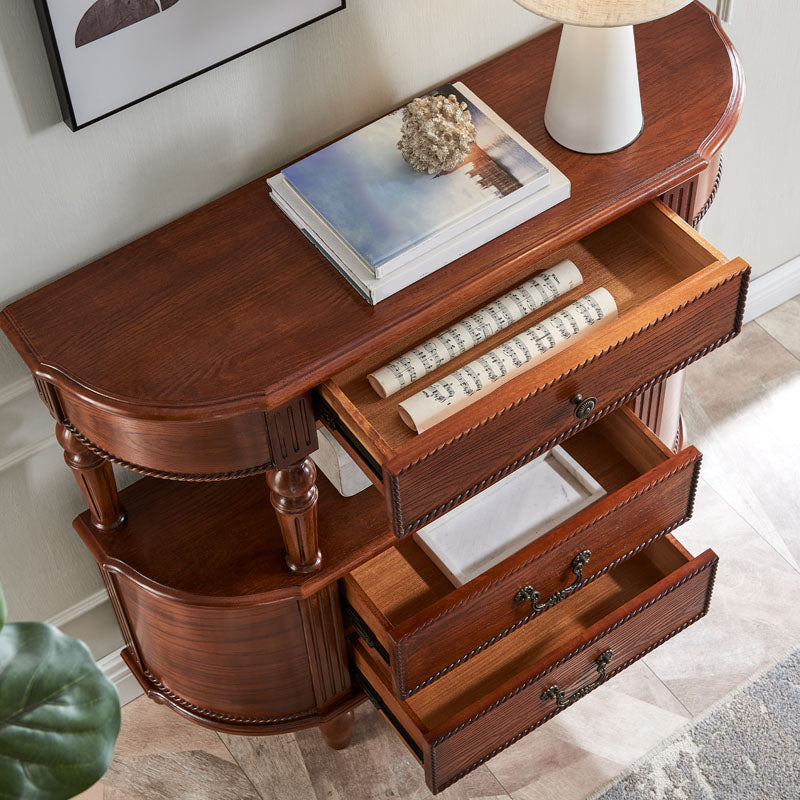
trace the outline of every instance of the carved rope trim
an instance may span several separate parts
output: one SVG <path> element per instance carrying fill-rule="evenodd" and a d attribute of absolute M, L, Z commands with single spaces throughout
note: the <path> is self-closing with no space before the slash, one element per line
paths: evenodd
<path fill-rule="evenodd" d="M 522 691 L 606 636 L 685 584 L 710 567 L 718 564 L 718 558 L 714 557 L 677 582 L 650 599 L 590 639 L 586 641 L 566 655 L 523 683 L 512 691 L 458 726 L 434 741 L 433 745 L 438 745 L 455 735 L 476 721 L 518 694 Z"/>
<path fill-rule="evenodd" d="M 520 732 L 461 772 L 444 783 L 436 786 L 440 792 L 492 758 L 500 752 L 509 747 L 571 705 L 571 703 L 563 707 L 555 709 L 532 725 Z M 620 671 L 626 668 L 671 638 L 680 633 L 692 624 L 706 615 L 704 611 L 684 623 L 673 631 L 656 642 L 639 654 L 631 658 L 627 662 L 611 672 L 607 673 L 604 682 L 615 676 Z M 435 757 L 432 750 L 432 774 L 436 776 Z"/>
<path fill-rule="evenodd" d="M 737 334 L 731 333 L 648 381 L 592 415 L 540 445 L 463 492 L 417 519 L 416 521 L 402 528 L 402 534 L 405 535 L 444 513 L 525 464 L 532 459 L 568 438 L 594 422 L 676 372 L 725 343 Z M 392 475 L 393 498 L 398 521 L 402 521 L 402 512 L 400 508 L 399 489 Z"/>
<path fill-rule="evenodd" d="M 696 228 L 708 212 L 716 197 L 721 181 L 723 169 L 723 163 L 722 156 L 720 153 L 718 168 L 712 190 L 708 198 L 703 206 L 691 221 L 692 228 Z"/>
<path fill-rule="evenodd" d="M 143 670 L 143 674 L 152 685 L 166 698 L 175 704 L 195 714 L 211 721 L 245 725 L 262 725 L 275 724 L 308 716 L 316 711 L 316 707 L 312 707 L 304 711 L 286 715 L 270 717 L 246 717 L 223 714 L 205 709 L 180 697 L 170 690 L 148 670 Z"/>
<path fill-rule="evenodd" d="M 197 473 L 177 473 L 151 469 L 139 466 L 113 455 L 96 445 L 73 426 L 68 420 L 60 423 L 68 430 L 91 452 L 107 461 L 144 476 L 183 482 L 214 482 L 241 478 L 263 473 L 276 467 L 272 462 L 244 469 L 231 471 L 205 474 Z"/>
<path fill-rule="evenodd" d="M 690 519 L 693 513 L 697 485 L 699 478 L 702 455 L 698 454 L 649 484 L 552 545 L 511 569 L 423 623 L 403 639 L 407 641 L 445 617 L 490 591 L 519 572 L 586 531 L 601 521 L 689 467 L 693 467 L 686 513 L 679 519 L 628 551 L 582 581 L 576 591 L 620 564 L 666 534 L 676 529 Z M 536 617 L 544 612 L 533 612 L 516 622 L 410 689 L 403 696 L 410 696 Z M 405 685 L 407 649 L 397 649 L 400 686 Z"/>
<path fill-rule="evenodd" d="M 516 407 L 525 403 L 541 392 L 582 369 L 659 324 L 672 317 L 676 313 L 684 309 L 748 271 L 747 267 L 732 275 L 725 278 L 716 284 L 652 321 L 622 339 L 587 358 L 581 363 L 562 373 L 548 382 L 537 387 L 503 408 L 496 411 L 450 439 L 440 443 L 426 453 L 416 458 L 398 470 L 397 475 L 402 474 L 426 459 L 472 433 Z"/>
<path fill-rule="evenodd" d="M 748 286 L 748 281 L 743 279 L 740 285 L 736 314 L 732 331 L 683 360 L 561 433 L 476 484 L 433 509 L 407 525 L 403 525 L 403 515 L 398 476 L 507 412 L 531 399 L 539 393 L 610 352 L 686 307 L 705 295 L 733 280 L 749 273 L 750 267 L 746 267 L 654 321 L 622 340 L 587 359 L 582 363 L 537 388 L 477 423 L 465 431 L 442 443 L 403 467 L 395 474 L 390 475 L 390 486 L 398 536 L 405 535 L 449 510 L 552 447 L 659 382 L 682 369 L 737 336 L 741 329 Z"/>
<path fill-rule="evenodd" d="M 441 785 L 437 784 L 437 746 L 486 714 L 515 696 L 568 660 L 584 650 L 665 596 L 669 594 L 708 568 L 712 570 L 707 589 L 703 610 L 699 613 L 630 659 L 607 674 L 606 681 L 706 615 L 715 581 L 718 558 L 714 558 L 677 583 L 611 626 L 605 631 L 597 635 L 545 670 L 458 727 L 433 742 L 430 749 L 432 782 L 438 792 L 442 790 L 467 774 L 541 725 L 572 704 L 556 708 L 530 726 L 499 746 Z"/>

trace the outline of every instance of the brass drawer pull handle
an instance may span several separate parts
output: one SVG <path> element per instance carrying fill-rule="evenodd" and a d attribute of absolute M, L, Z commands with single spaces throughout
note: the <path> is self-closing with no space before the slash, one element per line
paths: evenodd
<path fill-rule="evenodd" d="M 572 570 L 576 577 L 572 584 L 555 592 L 548 600 L 541 604 L 539 603 L 540 593 L 529 585 L 520 588 L 514 597 L 514 601 L 518 603 L 529 600 L 531 604 L 531 609 L 536 613 L 555 605 L 567 597 L 579 587 L 582 581 L 582 569 L 589 561 L 591 554 L 590 550 L 583 550 L 575 556 L 571 564 Z"/>
<path fill-rule="evenodd" d="M 553 685 L 543 692 L 541 699 L 544 700 L 551 699 L 555 700 L 558 708 L 564 708 L 579 699 L 583 697 L 596 688 L 603 682 L 606 676 L 606 667 L 610 661 L 614 652 L 610 649 L 602 653 L 595 661 L 598 677 L 591 683 L 578 690 L 571 695 L 565 696 L 564 692 L 559 689 L 557 685 Z"/>
<path fill-rule="evenodd" d="M 581 394 L 577 394 L 569 401 L 575 406 L 574 411 L 574 415 L 576 419 L 583 419 L 591 414 L 595 409 L 597 405 L 597 397 L 592 397 L 584 398 Z"/>

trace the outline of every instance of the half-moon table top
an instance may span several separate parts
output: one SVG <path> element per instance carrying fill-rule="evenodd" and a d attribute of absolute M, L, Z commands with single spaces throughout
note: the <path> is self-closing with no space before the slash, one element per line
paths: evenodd
<path fill-rule="evenodd" d="M 543 113 L 558 42 L 557 27 L 462 75 L 456 76 L 567 175 L 573 185 L 571 198 L 376 305 L 368 305 L 270 200 L 262 177 L 7 306 L 0 316 L 0 324 L 36 375 L 115 414 L 152 419 L 204 419 L 256 409 L 273 410 L 363 356 L 464 303 L 510 285 L 517 274 L 531 263 L 700 173 L 734 128 L 745 91 L 740 63 L 717 18 L 696 2 L 673 15 L 635 28 L 645 124 L 642 136 L 622 151 L 605 155 L 583 155 L 564 149 L 549 137 L 543 126 Z"/>

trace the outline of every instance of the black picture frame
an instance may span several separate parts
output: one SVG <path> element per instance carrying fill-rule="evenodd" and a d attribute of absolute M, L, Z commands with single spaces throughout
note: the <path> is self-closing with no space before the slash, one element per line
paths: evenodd
<path fill-rule="evenodd" d="M 78 131 L 146 100 L 218 67 L 345 9 L 347 0 L 341 0 L 338 6 L 320 15 L 284 31 L 261 42 L 231 55 L 159 88 L 143 95 L 112 110 L 87 120 L 78 121 L 74 110 L 69 87 L 62 61 L 48 5 L 50 0 L 34 0 L 35 9 L 39 22 L 62 114 L 63 120 L 72 131 Z"/>

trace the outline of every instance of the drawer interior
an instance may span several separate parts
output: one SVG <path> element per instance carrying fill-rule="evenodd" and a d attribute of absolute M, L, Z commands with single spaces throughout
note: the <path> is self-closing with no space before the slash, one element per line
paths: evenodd
<path fill-rule="evenodd" d="M 517 676 L 527 674 L 540 663 L 545 664 L 576 637 L 584 636 L 589 628 L 692 560 L 691 555 L 672 537 L 667 535 L 643 551 L 601 576 L 567 601 L 555 607 L 541 623 L 523 627 L 404 701 L 398 700 L 392 693 L 388 667 L 359 642 L 353 644 L 353 659 L 355 665 L 419 746 L 423 749 L 426 733 L 451 723 L 474 704 L 483 702 L 500 687 Z"/>
<path fill-rule="evenodd" d="M 457 589 L 412 537 L 407 537 L 351 572 L 343 581 L 343 590 L 347 601 L 378 638 L 384 650 L 392 649 L 387 631 L 400 625 Z M 562 447 L 602 485 L 608 495 L 671 458 L 673 454 L 658 440 L 626 409 L 602 418 L 563 443 Z M 478 495 L 473 502 L 483 502 L 484 498 Z"/>
<path fill-rule="evenodd" d="M 398 404 L 421 389 L 464 365 L 498 344 L 546 318 L 583 295 L 602 286 L 611 292 L 618 306 L 620 321 L 632 314 L 644 304 L 668 293 L 683 282 L 726 258 L 659 203 L 649 203 L 520 271 L 513 280 L 495 288 L 491 293 L 454 308 L 448 315 L 358 362 L 335 376 L 321 387 L 322 396 L 357 434 L 359 440 L 379 465 L 417 436 L 399 417 Z M 380 398 L 368 383 L 367 375 L 450 324 L 462 318 L 532 275 L 564 259 L 572 259 L 585 278 L 582 285 L 397 393 L 385 399 Z M 563 369 L 560 358 L 539 365 L 510 384 L 535 373 L 537 386 L 557 377 Z M 603 328 L 588 338 L 603 337 Z M 662 313 L 666 313 L 673 307 L 667 304 Z"/>

